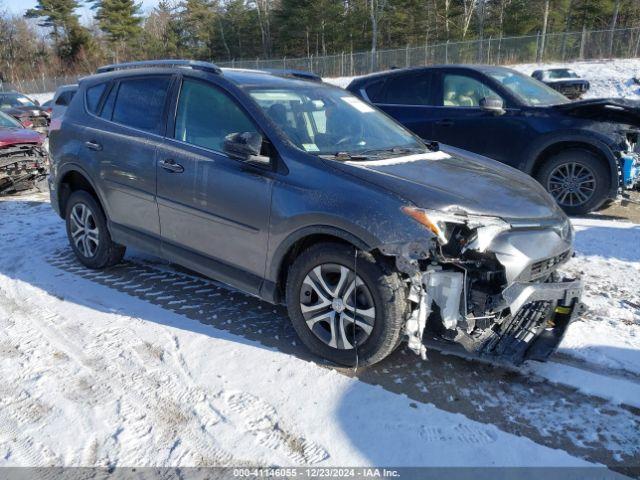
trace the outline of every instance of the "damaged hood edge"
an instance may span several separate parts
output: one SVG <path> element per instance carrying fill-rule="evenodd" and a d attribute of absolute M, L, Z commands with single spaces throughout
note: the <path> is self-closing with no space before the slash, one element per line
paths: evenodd
<path fill-rule="evenodd" d="M 443 151 L 377 160 L 346 162 L 327 160 L 333 167 L 377 185 L 406 199 L 419 208 L 479 216 L 498 217 L 507 222 L 536 224 L 554 222 L 565 219 L 552 197 L 533 179 L 524 173 L 500 163 L 474 154 L 445 146 Z"/>

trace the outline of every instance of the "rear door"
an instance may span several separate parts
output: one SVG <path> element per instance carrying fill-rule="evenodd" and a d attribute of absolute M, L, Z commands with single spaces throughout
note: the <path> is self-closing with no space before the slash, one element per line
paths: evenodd
<path fill-rule="evenodd" d="M 92 158 L 92 163 L 96 164 L 99 171 L 101 185 L 110 220 L 121 232 L 133 234 L 140 238 L 159 243 L 160 228 L 156 198 L 156 178 L 155 155 L 156 145 L 161 143 L 164 134 L 165 114 L 169 88 L 172 80 L 171 75 L 147 75 L 139 77 L 122 78 L 109 84 L 100 84 L 87 89 L 87 110 L 94 110 L 93 118 L 84 130 L 83 154 Z"/>
<path fill-rule="evenodd" d="M 157 153 L 158 199 L 162 236 L 163 256 L 251 292 L 257 292 L 265 267 L 273 170 L 268 166 L 257 166 L 231 158 L 223 152 L 223 141 L 230 133 L 259 131 L 249 115 L 230 93 L 220 86 L 209 82 L 192 78 L 184 78 L 173 110 L 175 119 L 170 125 L 166 140 Z"/>
<path fill-rule="evenodd" d="M 434 99 L 432 82 L 433 76 L 429 70 L 419 72 L 409 72 L 394 75 L 379 83 L 373 83 L 364 88 L 369 101 L 424 139 L 433 140 L 433 120 L 436 113 L 434 109 Z"/>

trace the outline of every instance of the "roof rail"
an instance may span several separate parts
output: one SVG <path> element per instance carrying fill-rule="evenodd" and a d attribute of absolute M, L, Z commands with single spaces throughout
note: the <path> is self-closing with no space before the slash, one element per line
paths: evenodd
<path fill-rule="evenodd" d="M 217 74 L 222 74 L 222 70 L 215 64 L 209 62 L 189 60 L 176 60 L 168 59 L 166 60 L 154 60 L 130 62 L 125 63 L 113 64 L 100 67 L 96 70 L 96 73 L 102 73 L 120 70 L 138 68 L 155 68 L 170 67 L 189 68 Z"/>
<path fill-rule="evenodd" d="M 264 69 L 263 71 L 267 72 L 276 76 L 287 77 L 291 77 L 299 79 L 312 81 L 317 82 L 322 82 L 322 78 L 320 76 L 310 72 L 300 70 L 288 69 Z"/>

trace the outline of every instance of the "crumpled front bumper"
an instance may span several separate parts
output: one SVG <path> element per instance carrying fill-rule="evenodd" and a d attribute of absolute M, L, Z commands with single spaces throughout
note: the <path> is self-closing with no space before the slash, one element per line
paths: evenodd
<path fill-rule="evenodd" d="M 580 302 L 583 286 L 580 280 L 565 279 L 558 282 L 532 283 L 516 283 L 509 286 L 503 291 L 503 297 L 510 306 L 511 317 L 483 342 L 477 353 L 486 357 L 496 357 L 517 364 L 529 359 L 544 362 L 558 347 L 570 323 L 584 312 L 584 305 Z"/>

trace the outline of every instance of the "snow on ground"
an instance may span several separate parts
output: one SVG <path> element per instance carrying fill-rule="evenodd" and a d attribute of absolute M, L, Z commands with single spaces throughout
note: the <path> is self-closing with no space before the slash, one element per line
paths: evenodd
<path fill-rule="evenodd" d="M 591 88 L 584 98 L 615 97 L 640 98 L 640 86 L 633 79 L 640 74 L 640 59 L 616 59 L 585 62 L 554 63 L 541 65 L 537 64 L 526 64 L 510 65 L 509 67 L 529 75 L 535 70 L 541 68 L 553 68 L 560 67 L 573 69 L 581 76 L 590 81 Z M 345 88 L 356 77 L 337 77 L 335 78 L 324 78 L 326 82 Z"/>
<path fill-rule="evenodd" d="M 580 219 L 575 221 L 577 258 L 573 259 L 566 270 L 570 273 L 585 278 L 585 293 L 584 300 L 589 309 L 582 320 L 571 325 L 559 351 L 573 357 L 609 368 L 625 370 L 640 375 L 640 225 L 606 220 L 590 220 Z"/>
<path fill-rule="evenodd" d="M 62 221 L 53 214 L 44 194 L 0 199 L 0 329 L 0 466 L 21 465 L 129 466 L 248 465 L 378 465 L 417 466 L 584 465 L 588 460 L 622 469 L 640 459 L 640 418 L 635 411 L 539 378 L 431 352 L 428 363 L 402 351 L 380 365 L 358 372 L 357 376 L 320 365 L 299 345 L 282 310 L 171 267 L 155 259 L 132 251 L 124 264 L 102 273 L 85 270 L 69 253 Z M 609 221 L 577 221 L 579 255 L 570 268 L 590 273 L 588 302 L 594 313 L 574 325 L 562 347 L 567 354 L 611 368 L 638 371 L 638 311 L 622 304 L 622 298 L 637 302 L 640 260 L 638 227 Z M 554 365 L 566 372 L 565 365 L 548 363 L 548 376 L 554 376 Z M 613 381 L 637 387 L 637 381 L 617 378 Z M 613 333 L 624 327 L 628 338 Z"/>
<path fill-rule="evenodd" d="M 587 463 L 560 450 L 548 448 L 496 428 L 426 404 L 411 403 L 406 396 L 391 393 L 253 341 L 190 320 L 181 315 L 116 290 L 118 282 L 135 292 L 146 289 L 130 280 L 113 281 L 114 289 L 83 278 L 83 269 L 68 256 L 62 221 L 53 214 L 43 195 L 0 201 L 0 237 L 3 248 L 0 254 L 0 369 L 3 380 L 0 389 L 0 466 L 29 465 L 141 466 L 146 465 L 372 465 L 583 465 Z M 224 295 L 235 295 L 238 304 L 247 304 L 249 297 L 227 291 L 195 277 L 183 276 L 184 289 L 192 285 L 194 294 L 203 289 L 212 304 Z M 167 297 L 163 299 L 179 310 L 192 308 L 188 298 Z M 226 313 L 227 321 L 242 323 L 247 318 L 232 309 Z M 149 269 L 145 278 L 163 278 L 163 265 Z M 273 315 L 264 303 L 252 315 Z M 134 281 L 143 281 L 144 274 L 138 274 Z"/>

